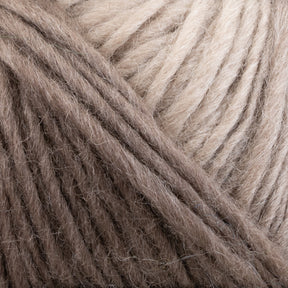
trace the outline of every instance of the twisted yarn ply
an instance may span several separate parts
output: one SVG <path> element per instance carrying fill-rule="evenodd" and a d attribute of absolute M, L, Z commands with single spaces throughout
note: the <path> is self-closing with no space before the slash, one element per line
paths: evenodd
<path fill-rule="evenodd" d="M 84 1 L 0 0 L 0 258 L 0 287 L 288 287 L 287 146 L 288 26 L 288 3 L 283 0 L 206 0 L 90 0 Z"/>

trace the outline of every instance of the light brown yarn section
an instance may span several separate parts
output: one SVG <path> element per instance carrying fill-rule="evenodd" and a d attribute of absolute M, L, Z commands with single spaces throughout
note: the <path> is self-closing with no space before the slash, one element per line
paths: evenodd
<path fill-rule="evenodd" d="M 283 1 L 191 1 L 168 1 L 151 15 L 142 8 L 148 1 L 94 1 L 90 0 L 70 6 L 66 4 L 67 13 L 79 22 L 87 39 L 105 56 L 112 62 L 120 73 L 143 98 L 162 131 L 181 147 L 187 156 L 195 160 L 222 186 L 224 191 L 233 196 L 244 210 L 248 211 L 270 236 L 286 247 L 285 227 L 279 230 L 287 221 L 287 176 L 285 176 L 287 147 L 286 139 L 287 131 L 287 53 L 287 3 Z M 138 23 L 142 22 L 142 26 L 128 36 L 127 23 Z M 108 45 L 115 53 L 105 54 Z M 116 34 L 118 41 L 113 40 Z"/>
<path fill-rule="evenodd" d="M 286 139 L 285 135 L 286 107 L 281 106 L 286 96 L 286 86 L 277 82 L 286 77 L 281 72 L 285 67 L 285 44 L 287 8 L 284 2 L 222 1 L 155 1 L 101 1 L 65 2 L 69 12 L 93 25 L 95 13 L 101 13 L 89 37 L 99 37 L 96 48 L 79 33 L 79 27 L 64 15 L 55 3 L 45 1 L 17 0 L 0 0 L 0 211 L 0 279 L 2 287 L 239 287 L 288 287 L 288 266 L 285 245 L 285 217 L 285 207 L 279 206 L 282 216 L 270 225 L 275 205 L 285 200 Z M 190 154 L 183 148 L 191 139 L 189 135 L 189 121 L 201 109 L 207 113 L 199 125 L 217 111 L 216 119 L 228 130 L 224 143 L 211 154 L 205 165 L 193 150 Z M 129 81 L 142 72 L 122 62 L 123 71 L 132 71 L 131 77 L 119 75 L 121 59 L 129 56 L 135 39 L 140 39 L 142 48 L 132 57 L 143 67 L 143 79 L 151 83 L 142 92 Z M 237 174 L 240 166 L 252 173 L 252 161 L 247 155 L 256 154 L 258 145 L 266 153 L 261 160 L 270 170 L 260 167 L 256 173 L 253 195 L 246 198 L 240 193 L 246 186 L 244 173 Z M 169 133 L 171 123 L 165 128 L 167 113 L 172 117 L 174 104 L 182 106 L 187 91 L 197 91 L 201 98 L 192 110 L 193 103 L 183 113 L 185 121 Z M 212 108 L 201 107 L 211 90 L 228 73 L 228 61 L 234 55 L 246 64 L 236 66 L 221 91 Z M 243 197 L 253 204 L 258 191 L 267 204 L 261 211 L 246 206 Z M 211 169 L 213 161 L 225 148 L 228 152 L 219 173 Z M 205 49 L 221 48 L 220 39 L 221 29 L 227 30 L 224 50 L 217 56 Z M 158 73 L 163 73 L 166 81 L 159 83 L 159 99 L 152 98 Z M 239 105 L 241 111 L 233 112 L 236 124 L 224 121 L 228 110 Z M 272 125 L 275 131 L 267 136 L 265 115 L 276 120 Z M 258 140 L 263 136 L 272 138 L 271 151 Z M 280 246 L 271 240 L 266 228 L 269 223 Z M 207 73 L 203 75 L 205 58 L 218 62 L 215 66 L 209 62 Z M 261 219 L 262 228 L 250 216 L 271 215 Z M 190 40 L 183 27 L 189 28 L 193 24 L 195 28 Z M 179 94 L 173 94 L 174 81 L 183 88 Z M 142 53 L 143 45 L 150 46 L 152 55 Z M 171 64 L 170 56 L 176 56 L 174 71 L 168 69 Z M 234 136 L 233 151 L 224 144 Z M 194 82 L 203 76 L 207 80 L 198 87 Z M 156 65 L 155 75 L 148 75 L 150 65 Z M 208 131 L 216 132 L 218 126 L 211 122 Z M 236 41 L 238 35 L 243 29 L 250 32 Z M 279 108 L 274 115 L 269 108 L 270 103 Z M 200 144 L 201 148 L 211 139 L 207 135 Z M 196 72 L 190 78 L 188 72 L 193 66 Z M 234 46 L 240 44 L 243 50 L 237 52 Z M 184 51 L 173 49 L 174 42 Z M 203 15 L 195 22 L 197 11 Z M 85 9 L 89 9 L 91 16 L 85 16 Z M 249 19 L 252 27 L 243 24 Z M 187 75 L 181 81 L 179 73 Z M 243 89 L 245 82 L 251 89 Z M 158 17 L 164 21 L 159 26 Z M 277 191 L 278 197 L 269 190 Z M 227 16 L 230 21 L 222 23 Z M 203 167 L 212 174 L 208 176 Z"/>

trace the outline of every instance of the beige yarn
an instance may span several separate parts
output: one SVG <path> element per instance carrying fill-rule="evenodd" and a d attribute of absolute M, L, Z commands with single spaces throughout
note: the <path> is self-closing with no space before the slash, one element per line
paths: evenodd
<path fill-rule="evenodd" d="M 283 246 L 288 248 L 287 179 L 288 128 L 287 123 L 288 48 L 288 5 L 286 1 L 254 0 L 203 0 L 105 0 L 72 1 L 58 0 L 67 10 L 68 14 L 79 22 L 86 36 L 102 54 L 114 64 L 120 73 L 130 84 L 147 105 L 163 131 L 173 139 L 185 152 L 188 156 L 196 160 L 237 202 L 244 209 L 267 231 L 268 235 Z"/>
<path fill-rule="evenodd" d="M 288 4 L 286 0 L 158 0 L 110 0 L 64 1 L 59 6 L 56 0 L 0 0 L 0 288 L 53 287 L 166 287 L 219 287 L 288 288 L 287 233 L 287 90 Z"/>

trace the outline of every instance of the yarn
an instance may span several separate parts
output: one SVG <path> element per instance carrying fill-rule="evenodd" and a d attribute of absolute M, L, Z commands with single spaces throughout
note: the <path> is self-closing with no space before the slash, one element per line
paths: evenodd
<path fill-rule="evenodd" d="M 286 188 L 285 163 L 287 151 L 286 132 L 287 51 L 285 42 L 287 14 L 287 5 L 280 1 L 168 1 L 149 17 L 142 7 L 147 1 L 90 1 L 67 3 L 60 1 L 69 15 L 80 23 L 84 35 L 104 56 L 114 64 L 118 71 L 141 97 L 163 132 L 172 139 L 190 159 L 194 159 L 221 186 L 223 191 L 231 195 L 243 209 L 250 213 L 256 223 L 257 221 L 271 238 L 286 246 L 283 234 L 279 233 L 280 222 L 286 223 Z M 127 29 L 127 23 L 130 28 L 132 23 L 136 25 L 134 31 Z"/>
<path fill-rule="evenodd" d="M 0 214 L 0 282 L 2 287 L 288 287 L 286 193 L 287 147 L 286 106 L 287 84 L 287 3 L 283 1 L 189 1 L 183 0 L 141 1 L 68 1 L 50 2 L 39 0 L 0 0 Z"/>

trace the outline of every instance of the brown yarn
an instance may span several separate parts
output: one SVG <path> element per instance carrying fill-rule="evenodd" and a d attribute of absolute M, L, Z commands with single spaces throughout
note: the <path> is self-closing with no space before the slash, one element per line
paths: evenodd
<path fill-rule="evenodd" d="M 210 178 L 197 162 L 188 158 L 160 129 L 142 100 L 111 64 L 77 32 L 78 28 L 53 4 L 53 9 L 46 3 L 41 5 L 35 1 L 0 0 L 0 123 L 1 207 L 0 277 L 2 287 L 111 287 L 184 287 L 288 287 L 288 266 L 284 249 L 271 241 L 246 212 L 238 207 L 230 196 L 222 192 L 217 182 Z M 146 10 L 149 18 L 167 2 L 147 1 L 140 8 L 133 2 L 127 6 Z M 274 42 L 280 46 L 276 52 L 272 71 L 278 75 L 282 67 L 277 58 L 285 48 L 284 42 L 281 38 Z M 99 49 L 106 56 L 114 55 L 117 35 Z M 274 159 L 281 158 L 286 152 L 284 133 Z M 255 141 L 266 136 L 265 124 L 259 120 L 264 129 L 255 134 Z M 125 39 L 143 22 L 126 24 L 131 29 Z M 244 157 L 239 161 L 249 167 L 251 159 Z M 249 188 L 244 179 L 239 185 L 244 192 Z M 272 99 L 263 103 L 263 109 L 267 109 Z M 276 87 L 278 82 L 274 76 L 271 88 Z M 265 60 L 260 71 L 267 71 Z M 284 97 L 280 88 L 278 98 Z"/>
<path fill-rule="evenodd" d="M 286 38 L 287 6 L 285 1 L 222 1 L 166 0 L 164 7 L 155 7 L 147 12 L 144 8 L 146 0 L 69 1 L 57 0 L 62 4 L 74 21 L 78 21 L 86 38 L 116 67 L 118 71 L 137 92 L 149 108 L 162 131 L 173 140 L 186 155 L 196 161 L 221 187 L 224 192 L 230 194 L 268 234 L 270 238 L 287 247 L 286 235 L 279 230 L 279 226 L 286 222 L 286 196 L 287 178 L 284 171 L 287 150 L 285 124 L 287 79 L 285 70 L 287 66 Z M 155 12 L 151 17 L 151 10 Z"/>

